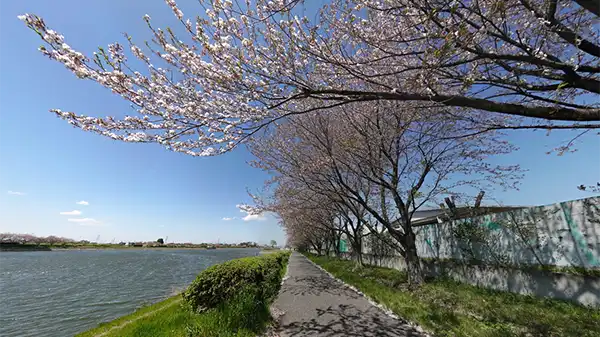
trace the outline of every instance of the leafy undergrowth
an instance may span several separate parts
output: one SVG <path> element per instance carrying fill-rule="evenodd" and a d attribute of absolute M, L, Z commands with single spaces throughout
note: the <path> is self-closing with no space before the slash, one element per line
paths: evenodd
<path fill-rule="evenodd" d="M 392 269 L 368 266 L 356 269 L 354 262 L 332 258 L 307 255 L 311 260 L 345 282 L 354 286 L 376 301 L 385 305 L 401 317 L 420 325 L 437 336 L 486 336 L 490 337 L 519 336 L 600 336 L 600 310 L 587 308 L 565 301 L 550 299 L 542 299 L 505 292 L 495 291 L 463 284 L 450 280 L 435 280 L 425 284 L 417 290 L 408 291 L 406 286 L 406 274 Z"/>

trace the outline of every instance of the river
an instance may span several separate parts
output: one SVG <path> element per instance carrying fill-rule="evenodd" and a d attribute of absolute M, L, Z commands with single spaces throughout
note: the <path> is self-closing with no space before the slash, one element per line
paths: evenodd
<path fill-rule="evenodd" d="M 180 291 L 192 282 L 198 273 L 211 265 L 235 258 L 256 255 L 259 250 L 251 248 L 203 250 L 139 249 L 111 250 L 74 250 L 39 252 L 0 252 L 0 337 L 23 337 L 30 336 L 61 337 L 70 336 L 134 311 L 138 307 L 158 301 Z"/>

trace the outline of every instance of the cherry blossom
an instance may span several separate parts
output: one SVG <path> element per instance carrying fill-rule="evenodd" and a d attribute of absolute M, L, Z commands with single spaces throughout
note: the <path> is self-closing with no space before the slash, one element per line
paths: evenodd
<path fill-rule="evenodd" d="M 449 196 L 466 201 L 475 200 L 474 196 L 482 190 L 516 189 L 522 174 L 518 165 L 494 165 L 487 158 L 508 153 L 515 149 L 498 131 L 476 132 L 481 124 L 468 118 L 469 112 L 454 111 L 452 123 L 448 118 L 453 108 L 431 104 L 416 109 L 408 103 L 388 102 L 356 102 L 325 111 L 314 112 L 291 116 L 274 130 L 253 139 L 248 145 L 257 159 L 251 164 L 273 175 L 257 203 L 258 207 L 278 214 L 289 235 L 300 242 L 321 249 L 337 239 L 336 235 L 323 236 L 323 232 L 342 234 L 346 237 L 358 262 L 361 263 L 362 240 L 365 233 L 378 236 L 385 232 L 389 234 L 394 250 L 407 261 L 410 283 L 419 284 L 423 281 L 415 245 L 414 213 L 421 208 L 435 208 Z M 472 135 L 464 136 L 464 130 L 472 130 Z"/>
<path fill-rule="evenodd" d="M 546 1 L 538 0 L 429 1 L 419 0 L 332 0 L 312 16 L 305 15 L 302 1 L 275 1 L 259 0 L 242 4 L 230 1 L 199 0 L 206 13 L 187 18 L 174 0 L 165 1 L 187 34 L 177 37 L 172 30 L 154 27 L 148 14 L 144 17 L 154 41 L 142 47 L 129 36 L 124 44 L 116 42 L 87 57 L 67 44 L 64 37 L 47 26 L 43 19 L 33 14 L 18 16 L 46 42 L 39 50 L 50 58 L 63 64 L 80 79 L 93 80 L 132 103 L 135 115 L 124 118 L 87 116 L 57 109 L 50 110 L 76 127 L 122 141 L 156 143 L 175 151 L 197 156 L 215 155 L 230 150 L 269 125 L 277 125 L 288 116 L 359 102 L 391 101 L 430 102 L 465 109 L 476 119 L 491 113 L 502 117 L 488 129 L 545 128 L 599 128 L 600 112 L 600 54 L 597 9 L 585 0 Z"/>

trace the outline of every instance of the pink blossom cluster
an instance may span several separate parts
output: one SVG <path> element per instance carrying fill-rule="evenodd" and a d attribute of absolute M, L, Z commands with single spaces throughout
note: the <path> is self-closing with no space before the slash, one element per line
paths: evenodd
<path fill-rule="evenodd" d="M 62 35 L 47 27 L 42 18 L 32 14 L 18 16 L 47 43 L 40 49 L 43 54 L 63 64 L 79 78 L 96 82 L 132 103 L 136 114 L 127 118 L 91 117 L 53 109 L 57 115 L 77 127 L 123 141 L 158 143 L 172 150 L 199 156 L 214 155 L 228 151 L 270 125 L 276 125 L 291 115 L 331 109 L 345 104 L 380 101 L 429 102 L 470 111 L 474 118 L 490 113 L 502 115 L 505 121 L 493 127 L 554 127 L 553 121 L 570 121 L 573 128 L 591 128 L 581 123 L 600 121 L 600 60 L 599 33 L 595 25 L 599 15 L 582 0 L 549 1 L 531 0 L 432 1 L 424 0 L 332 0 L 312 16 L 304 15 L 302 1 L 260 0 L 240 4 L 227 0 L 199 0 L 205 12 L 195 17 L 186 17 L 174 0 L 165 0 L 186 33 L 176 37 L 173 31 L 154 27 L 149 15 L 143 17 L 153 37 L 153 44 L 139 46 L 127 35 L 127 46 L 115 43 L 87 57 L 69 46 Z"/>

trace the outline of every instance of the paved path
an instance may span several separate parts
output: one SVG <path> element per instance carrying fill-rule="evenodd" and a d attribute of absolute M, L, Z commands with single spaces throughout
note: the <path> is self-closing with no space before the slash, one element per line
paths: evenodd
<path fill-rule="evenodd" d="M 409 336 L 418 337 L 423 336 L 404 322 L 388 316 L 382 311 L 368 302 L 365 298 L 340 283 L 315 266 L 305 257 L 295 251 L 291 256 L 289 262 L 289 277 L 284 283 L 278 297 L 273 304 L 276 310 L 282 311 L 283 315 L 278 319 L 279 325 L 274 334 L 283 337 L 298 337 L 303 336 L 326 337 L 342 336 L 355 337 L 361 336 L 405 337 Z"/>

